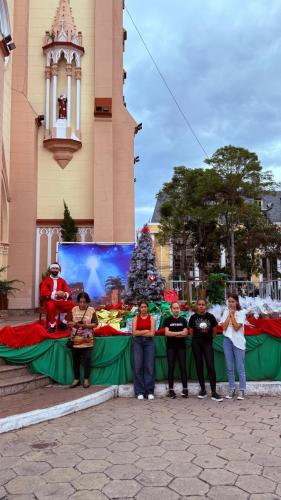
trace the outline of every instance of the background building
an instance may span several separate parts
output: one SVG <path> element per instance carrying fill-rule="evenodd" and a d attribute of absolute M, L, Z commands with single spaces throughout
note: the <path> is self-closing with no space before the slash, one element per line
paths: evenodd
<path fill-rule="evenodd" d="M 10 33 L 17 47 L 10 56 L 6 41 L 1 41 L 0 94 L 1 174 L 1 263 L 9 265 L 8 276 L 24 281 L 22 289 L 10 303 L 10 308 L 31 308 L 36 305 L 41 274 L 55 257 L 57 241 L 61 238 L 59 228 L 63 215 L 63 199 L 67 204 L 79 230 L 79 240 L 84 241 L 109 242 L 134 242 L 134 157 L 133 144 L 136 124 L 124 105 L 123 90 L 123 55 L 126 33 L 123 29 L 123 0 L 82 0 L 62 0 L 0 0 L 1 31 L 4 39 Z"/>

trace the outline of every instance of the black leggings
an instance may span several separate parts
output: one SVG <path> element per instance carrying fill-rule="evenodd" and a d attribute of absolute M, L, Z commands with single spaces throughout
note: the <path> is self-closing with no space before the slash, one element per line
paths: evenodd
<path fill-rule="evenodd" d="M 213 349 L 212 342 L 208 342 L 203 339 L 192 339 L 192 350 L 194 355 L 198 380 L 202 390 L 205 389 L 204 368 L 203 356 L 206 363 L 210 384 L 212 393 L 216 392 L 216 376 L 214 362 L 214 353 Z"/>
<path fill-rule="evenodd" d="M 76 379 L 80 380 L 80 365 L 82 362 L 84 369 L 84 378 L 87 379 L 90 377 L 91 367 L 91 362 L 93 347 L 86 347 L 84 348 L 73 348 L 72 350 L 73 368 L 75 380 Z"/>
<path fill-rule="evenodd" d="M 186 358 L 186 348 L 185 344 L 183 345 L 168 345 L 167 348 L 168 372 L 168 379 L 169 389 L 173 389 L 174 381 L 174 373 L 176 358 L 178 358 L 178 360 L 180 371 L 182 384 L 183 388 L 187 388 L 187 381 Z"/>

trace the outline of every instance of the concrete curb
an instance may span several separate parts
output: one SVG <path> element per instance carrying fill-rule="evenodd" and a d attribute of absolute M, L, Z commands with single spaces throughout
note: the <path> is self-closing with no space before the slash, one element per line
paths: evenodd
<path fill-rule="evenodd" d="M 111 386 L 102 390 L 84 397 L 42 409 L 36 410 L 3 418 L 0 419 L 0 434 L 25 427 L 45 421 L 57 418 L 82 410 L 98 405 L 117 396 L 117 386 Z"/>
<path fill-rule="evenodd" d="M 275 381 L 262 381 L 260 382 L 247 382 L 247 387 L 246 392 L 247 396 L 281 396 L 281 382 Z M 134 390 L 132 384 L 125 385 L 118 385 L 118 397 L 134 397 Z M 167 394 L 168 387 L 167 383 L 156 383 L 155 390 L 155 397 L 165 397 Z M 198 383 L 189 383 L 188 385 L 189 395 L 193 396 L 197 396 L 200 389 Z M 223 395 L 227 394 L 228 390 L 228 385 L 227 381 L 222 383 L 217 383 L 217 392 Z M 177 394 L 181 394 L 182 386 L 179 382 L 174 384 L 174 389 Z M 209 388 L 209 384 L 206 384 L 206 388 L 208 395 L 212 394 Z M 236 385 L 238 389 L 238 385 L 236 384 Z"/>
<path fill-rule="evenodd" d="M 25 427 L 45 421 L 57 418 L 98 405 L 116 397 L 128 398 L 129 397 L 134 397 L 134 393 L 133 384 L 125 385 L 114 385 L 101 390 L 95 393 L 64 403 L 52 406 L 48 408 L 36 410 L 3 418 L 0 419 L 0 434 Z M 247 396 L 281 396 L 281 382 L 269 381 L 261 382 L 247 382 Z M 157 383 L 155 387 L 155 394 L 156 398 L 161 398 L 167 395 L 167 383 Z M 188 383 L 189 395 L 196 396 L 199 390 L 198 383 Z M 228 387 L 228 383 L 217 383 L 217 391 L 223 395 L 227 393 Z M 180 395 L 182 387 L 180 383 L 176 383 L 174 387 L 176 393 Z M 208 385 L 206 387 L 208 393 L 211 394 Z"/>

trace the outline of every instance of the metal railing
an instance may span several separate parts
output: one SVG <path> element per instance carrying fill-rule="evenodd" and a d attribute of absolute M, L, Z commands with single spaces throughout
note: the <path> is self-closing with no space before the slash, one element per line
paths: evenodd
<path fill-rule="evenodd" d="M 258 296 L 262 298 L 269 297 L 273 300 L 281 300 L 281 278 L 280 280 L 262 281 L 257 284 L 251 281 L 242 280 L 236 281 L 227 281 L 225 289 L 225 297 L 229 293 L 234 292 L 243 297 L 256 297 Z M 206 292 L 206 282 L 201 280 L 192 280 L 188 282 L 190 301 L 196 301 L 200 296 L 204 296 Z M 187 301 L 187 285 L 185 280 L 169 280 L 167 283 L 167 288 L 171 290 L 176 290 L 178 294 L 178 299 L 181 301 Z"/>

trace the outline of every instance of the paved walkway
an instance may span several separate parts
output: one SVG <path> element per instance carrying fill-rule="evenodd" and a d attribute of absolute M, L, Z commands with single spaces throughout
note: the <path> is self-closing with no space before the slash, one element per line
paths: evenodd
<path fill-rule="evenodd" d="M 51 498 L 55 500 L 71 499 L 84 500 L 123 499 L 127 498 L 165 500 L 208 498 L 222 500 L 236 499 L 267 500 L 281 499 L 281 407 L 279 398 L 267 397 L 250 397 L 244 401 L 228 401 L 217 403 L 192 397 L 188 400 L 175 400 L 159 399 L 152 402 L 129 399 L 116 399 L 94 408 L 52 421 L 0 436 L 0 498 L 24 500 Z"/>

